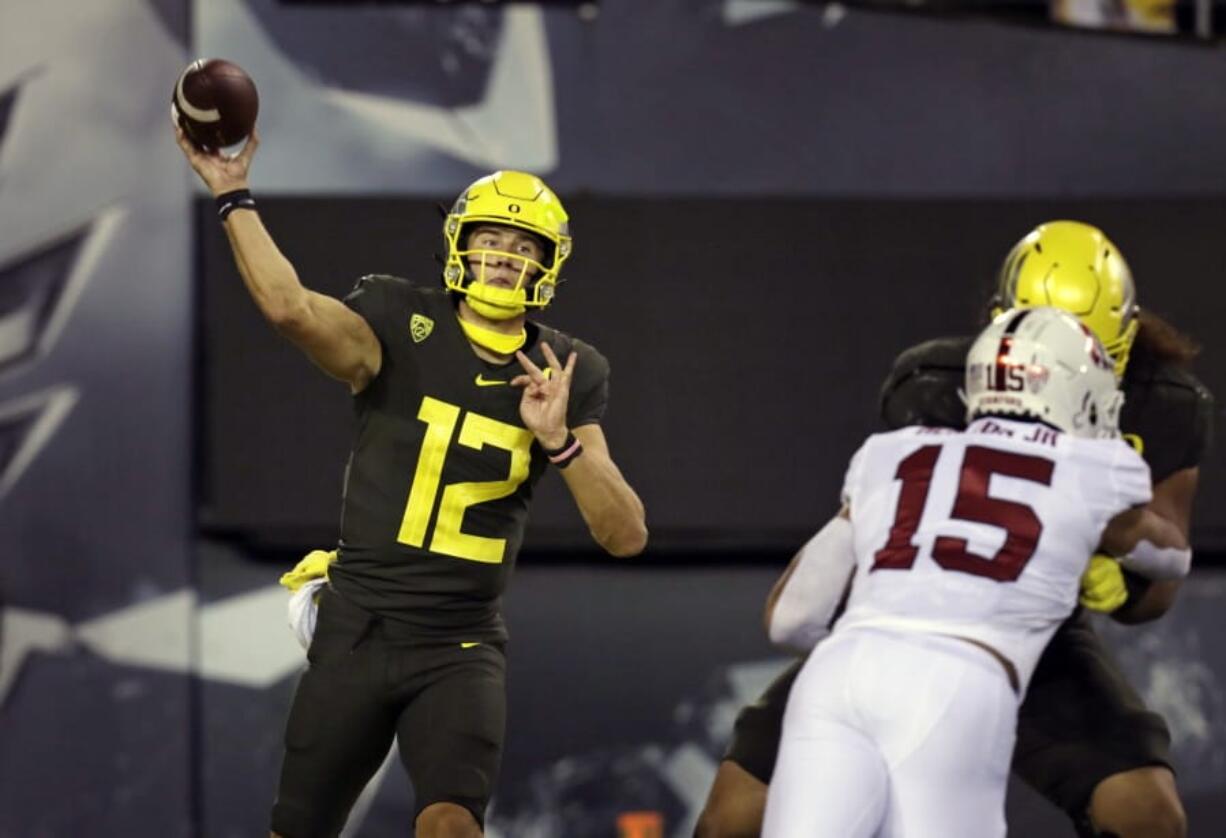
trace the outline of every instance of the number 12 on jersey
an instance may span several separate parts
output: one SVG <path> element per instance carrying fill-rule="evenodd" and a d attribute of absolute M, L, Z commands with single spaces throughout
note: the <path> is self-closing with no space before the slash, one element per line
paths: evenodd
<path fill-rule="evenodd" d="M 1005 530 L 1007 539 L 991 559 L 969 552 L 966 539 L 942 536 L 933 539 L 932 559 L 943 568 L 983 576 L 1002 582 L 1015 581 L 1035 552 L 1042 530 L 1042 524 L 1032 507 L 1024 503 L 993 497 L 989 494 L 990 478 L 997 474 L 1050 486 L 1055 464 L 1049 459 L 978 446 L 967 446 L 961 467 L 958 490 L 949 519 L 987 524 Z M 910 569 L 920 550 L 912 541 L 922 521 L 933 475 L 943 446 L 929 445 L 918 449 L 900 462 L 894 477 L 902 483 L 894 520 L 887 542 L 875 555 L 871 571 L 887 569 Z"/>
<path fill-rule="evenodd" d="M 486 563 L 500 563 L 504 559 L 506 539 L 481 536 L 460 532 L 467 507 L 509 496 L 529 475 L 532 432 L 473 412 L 467 412 L 461 425 L 458 440 L 460 445 L 479 450 L 488 445 L 511 452 L 510 471 L 505 480 L 495 481 L 452 483 L 443 489 L 429 551 L 462 559 Z M 462 411 L 459 406 L 428 397 L 423 398 L 417 418 L 427 425 L 411 489 L 397 539 L 400 543 L 419 548 L 425 544 L 429 522 L 434 509 L 449 445 Z"/>

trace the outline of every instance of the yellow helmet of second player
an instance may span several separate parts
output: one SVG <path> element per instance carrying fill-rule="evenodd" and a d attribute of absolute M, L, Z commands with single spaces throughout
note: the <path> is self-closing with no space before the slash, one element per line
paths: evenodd
<path fill-rule="evenodd" d="M 1099 228 L 1075 221 L 1053 221 L 1039 225 L 1018 242 L 1005 259 L 1000 272 L 995 305 L 997 311 L 1017 307 L 1053 306 L 1074 314 L 1094 332 L 1113 359 L 1117 376 L 1123 375 L 1138 325 L 1135 285 L 1129 268 L 1120 251 Z"/>
<path fill-rule="evenodd" d="M 542 180 L 531 174 L 515 171 L 499 171 L 476 180 L 458 197 L 445 221 L 446 258 L 443 277 L 446 288 L 466 295 L 470 304 L 481 313 L 494 319 L 504 319 L 523 313 L 526 307 L 543 308 L 552 300 L 559 280 L 559 271 L 572 252 L 567 213 L 557 197 Z M 515 288 L 493 287 L 477 281 L 472 265 L 483 266 L 491 251 L 469 248 L 468 237 L 474 227 L 482 223 L 518 228 L 539 237 L 545 253 L 539 261 L 516 254 L 509 254 L 521 264 L 519 279 Z"/>

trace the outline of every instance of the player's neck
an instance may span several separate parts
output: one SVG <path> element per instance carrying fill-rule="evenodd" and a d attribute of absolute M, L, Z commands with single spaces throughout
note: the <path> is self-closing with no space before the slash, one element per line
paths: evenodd
<path fill-rule="evenodd" d="M 475 329 L 466 329 L 466 335 L 475 353 L 484 360 L 494 363 L 507 363 L 514 355 L 514 350 L 507 352 L 500 349 L 501 341 L 481 341 L 478 336 L 483 332 L 490 333 L 491 338 L 501 336 L 515 338 L 525 334 L 526 314 L 521 314 L 509 319 L 497 320 L 485 317 L 478 313 L 464 300 L 460 300 L 457 309 L 457 315 L 462 321 Z"/>

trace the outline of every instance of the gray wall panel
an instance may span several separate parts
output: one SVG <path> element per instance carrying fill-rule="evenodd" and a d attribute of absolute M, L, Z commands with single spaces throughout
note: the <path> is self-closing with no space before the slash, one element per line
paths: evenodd
<path fill-rule="evenodd" d="M 745 15 L 753 0 L 661 0 L 603 3 L 599 15 L 585 17 L 568 8 L 532 6 L 425 10 L 393 4 L 367 5 L 354 15 L 263 0 L 212 0 L 195 8 L 199 51 L 233 59 L 250 70 L 264 95 L 261 188 L 282 193 L 450 194 L 488 168 L 525 167 L 550 176 L 564 190 L 588 189 L 611 194 L 746 194 L 910 196 L 1214 194 L 1226 186 L 1226 152 L 1216 140 L 1226 129 L 1217 94 L 1226 80 L 1218 47 L 1158 38 L 1125 38 L 971 18 L 828 11 L 825 4 L 775 4 L 778 14 Z"/>
<path fill-rule="evenodd" d="M 192 667 L 192 595 L 189 589 L 191 283 L 187 173 L 168 127 L 169 90 L 184 61 L 183 31 L 188 2 L 113 0 L 71 4 L 15 0 L 0 10 L 0 89 L 13 91 L 0 151 L 0 344 L 0 416 L 23 420 L 8 424 L 0 473 L 0 730 L 0 835 L 191 835 L 191 717 L 188 673 Z M 65 240 L 64 258 L 41 262 L 35 255 Z"/>
<path fill-rule="evenodd" d="M 540 567 L 526 561 L 517 571 L 507 598 L 509 718 L 502 777 L 488 820 L 490 838 L 614 838 L 619 813 L 646 809 L 660 812 L 667 838 L 688 838 L 739 707 L 753 699 L 788 660 L 767 644 L 760 623 L 761 602 L 783 564 L 772 562 L 720 567 L 645 566 L 641 561 L 604 566 Z M 1148 702 L 1166 712 L 1173 732 L 1173 752 L 1193 836 L 1214 835 L 1226 818 L 1220 755 L 1226 744 L 1226 721 L 1221 700 L 1226 671 L 1214 645 L 1225 590 L 1221 573 L 1194 573 L 1173 613 L 1156 626 L 1105 629 L 1124 669 Z M 262 830 L 280 760 L 274 732 L 284 722 L 294 678 L 288 676 L 260 691 L 208 683 L 204 695 L 206 731 L 203 761 L 207 835 L 248 835 Z M 375 838 L 403 835 L 415 809 L 405 771 L 394 758 L 357 807 L 347 833 Z M 1016 781 L 1009 787 L 1008 816 L 1012 838 L 1073 836 L 1066 818 Z M 225 586 L 234 577 L 254 584 L 260 564 L 212 545 L 204 551 L 207 584 Z M 287 630 L 268 620 L 249 631 Z"/>

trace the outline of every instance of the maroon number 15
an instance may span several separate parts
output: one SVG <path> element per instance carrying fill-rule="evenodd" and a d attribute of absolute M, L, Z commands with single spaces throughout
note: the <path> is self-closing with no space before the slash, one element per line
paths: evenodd
<path fill-rule="evenodd" d="M 939 536 L 933 542 L 932 557 L 943 568 L 987 577 L 1002 582 L 1015 580 L 1033 555 L 1042 531 L 1042 523 L 1029 505 L 990 496 L 988 492 L 991 475 L 999 474 L 1050 486 L 1055 462 L 1044 458 L 1013 453 L 977 446 L 967 446 L 962 464 L 957 495 L 950 518 L 986 524 L 1005 530 L 1007 537 L 1002 547 L 990 559 L 968 551 L 967 539 Z M 895 477 L 902 482 L 895 518 L 886 545 L 875 554 L 871 571 L 887 569 L 909 570 L 918 555 L 918 547 L 911 542 L 921 521 L 941 446 L 931 445 L 919 448 L 900 462 Z"/>

